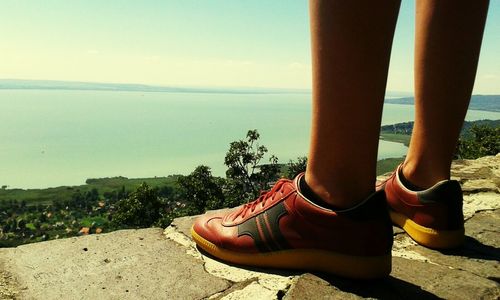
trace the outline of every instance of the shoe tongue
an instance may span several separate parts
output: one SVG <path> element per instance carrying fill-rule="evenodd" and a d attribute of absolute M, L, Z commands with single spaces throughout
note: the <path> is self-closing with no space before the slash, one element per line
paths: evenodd
<path fill-rule="evenodd" d="M 233 223 L 241 214 L 246 213 L 245 217 L 252 213 L 247 211 L 252 209 L 252 205 L 258 207 L 262 201 L 271 198 L 276 200 L 278 198 L 274 198 L 274 193 L 277 193 L 281 189 L 283 189 L 285 185 L 290 183 L 290 180 L 281 179 L 275 184 L 271 190 L 262 194 L 256 199 L 248 203 L 241 205 L 237 207 L 230 213 L 225 216 L 222 223 Z M 295 180 L 292 184 L 296 185 Z"/>

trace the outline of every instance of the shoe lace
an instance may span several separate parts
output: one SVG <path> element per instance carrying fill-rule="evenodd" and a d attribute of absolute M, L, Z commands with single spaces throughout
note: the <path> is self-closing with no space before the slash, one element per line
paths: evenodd
<path fill-rule="evenodd" d="M 278 193 L 281 195 L 283 194 L 283 190 L 284 184 L 289 181 L 285 179 L 281 179 L 269 190 L 265 191 L 261 191 L 259 197 L 255 200 L 251 202 L 245 204 L 239 212 L 234 216 L 233 221 L 240 216 L 244 218 L 248 212 L 253 213 L 259 204 L 264 207 L 267 201 L 271 198 L 270 202 L 274 200 L 274 196 Z"/>

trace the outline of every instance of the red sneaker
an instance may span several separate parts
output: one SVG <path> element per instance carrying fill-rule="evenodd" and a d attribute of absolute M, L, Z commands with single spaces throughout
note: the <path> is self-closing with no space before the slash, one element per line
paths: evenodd
<path fill-rule="evenodd" d="M 421 191 L 412 191 L 405 187 L 400 180 L 401 164 L 387 181 L 377 187 L 377 189 L 384 189 L 386 194 L 390 215 L 392 222 L 407 232 L 410 237 L 420 244 L 426 247 L 440 249 L 453 248 L 459 246 L 464 241 L 464 225 L 462 207 L 463 198 L 460 184 L 454 180 L 446 180 L 439 182 L 429 189 Z"/>
<path fill-rule="evenodd" d="M 358 278 L 375 278 L 388 275 L 391 269 L 392 226 L 387 211 L 384 192 L 376 192 L 354 208 L 335 211 L 318 206 L 304 197 L 298 187 L 300 178 L 305 174 L 299 174 L 293 181 L 284 179 L 278 181 L 272 189 L 254 201 L 224 213 L 206 214 L 196 220 L 191 230 L 193 238 L 200 248 L 219 259 L 232 263 L 251 266 L 328 272 L 345 277 Z"/>

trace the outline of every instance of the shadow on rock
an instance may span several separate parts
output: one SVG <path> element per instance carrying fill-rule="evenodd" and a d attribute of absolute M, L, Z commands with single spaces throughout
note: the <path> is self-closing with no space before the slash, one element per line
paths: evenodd
<path fill-rule="evenodd" d="M 446 250 L 440 250 L 441 253 L 447 255 L 460 256 L 470 258 L 486 260 L 491 260 L 500 261 L 500 248 L 484 244 L 472 237 L 466 236 L 463 246 L 459 248 Z"/>
<path fill-rule="evenodd" d="M 366 298 L 387 299 L 443 299 L 427 291 L 418 286 L 400 279 L 390 276 L 386 278 L 374 280 L 353 280 L 339 277 L 328 274 L 315 274 L 316 275 L 342 291 L 348 293 L 354 294 L 360 297 Z"/>

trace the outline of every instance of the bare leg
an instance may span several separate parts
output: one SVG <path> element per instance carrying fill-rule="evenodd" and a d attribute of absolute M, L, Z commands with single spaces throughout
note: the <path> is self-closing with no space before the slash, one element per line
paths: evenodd
<path fill-rule="evenodd" d="M 403 173 L 408 180 L 415 185 L 424 188 L 428 188 L 440 180 L 449 179 L 452 158 L 470 99 L 474 82 L 482 37 L 488 6 L 488 0 L 463 1 L 443 0 L 418 0 L 416 4 L 415 78 L 415 98 L 416 102 L 415 123 L 409 150 L 403 168 Z"/>
<path fill-rule="evenodd" d="M 306 177 L 306 181 L 313 191 L 325 201 L 338 207 L 350 207 L 367 197 L 374 189 L 377 153 L 381 116 L 393 36 L 400 4 L 400 0 L 382 1 L 358 1 L 310 0 L 312 47 L 313 79 L 313 115 L 311 141 Z"/>

